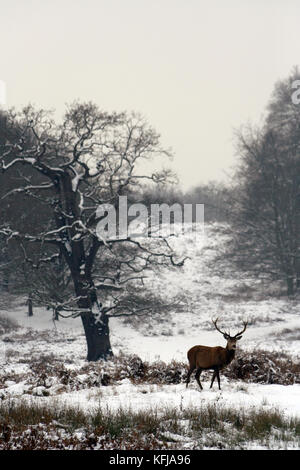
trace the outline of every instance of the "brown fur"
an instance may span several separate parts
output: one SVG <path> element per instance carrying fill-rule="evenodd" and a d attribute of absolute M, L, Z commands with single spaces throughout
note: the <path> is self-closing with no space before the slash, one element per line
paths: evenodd
<path fill-rule="evenodd" d="M 210 388 L 212 388 L 215 378 L 217 377 L 219 389 L 221 389 L 219 371 L 229 364 L 234 359 L 237 341 L 242 338 L 242 333 L 247 329 L 247 322 L 244 321 L 244 326 L 242 330 L 234 336 L 230 336 L 230 334 L 221 331 L 217 325 L 218 319 L 212 321 L 216 329 L 223 335 L 227 342 L 226 348 L 220 347 L 221 346 L 212 347 L 197 345 L 193 347 L 188 351 L 187 355 L 189 362 L 189 369 L 187 375 L 186 386 L 187 388 L 190 380 L 191 373 L 196 369 L 195 377 L 201 390 L 202 386 L 200 382 L 200 377 L 202 370 L 207 370 L 211 369 L 214 371 Z"/>
<path fill-rule="evenodd" d="M 189 350 L 187 354 L 190 366 L 194 366 L 194 368 L 200 368 L 204 370 L 210 369 L 214 369 L 216 366 L 220 369 L 224 367 L 230 363 L 233 359 L 235 354 L 235 350 L 229 350 L 220 346 L 212 347 L 198 345 L 193 347 Z"/>
<path fill-rule="evenodd" d="M 201 390 L 202 388 L 200 377 L 202 370 L 214 370 L 210 388 L 212 388 L 215 378 L 217 377 L 219 389 L 221 389 L 219 371 L 228 365 L 234 358 L 235 354 L 236 341 L 229 337 L 226 348 L 224 348 L 219 346 L 213 347 L 198 345 L 193 347 L 189 350 L 187 355 L 189 362 L 189 368 L 186 383 L 186 387 L 188 387 L 191 373 L 196 369 L 196 373 L 195 378 Z"/>

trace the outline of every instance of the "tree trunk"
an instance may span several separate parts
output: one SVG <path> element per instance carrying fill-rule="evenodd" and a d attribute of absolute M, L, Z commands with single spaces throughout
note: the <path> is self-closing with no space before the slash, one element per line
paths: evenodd
<path fill-rule="evenodd" d="M 53 318 L 55 321 L 59 321 L 59 317 L 58 310 L 59 309 L 55 308 L 53 310 Z"/>
<path fill-rule="evenodd" d="M 287 283 L 287 295 L 289 296 L 294 294 L 294 279 L 291 277 L 287 277 L 286 281 Z"/>
<path fill-rule="evenodd" d="M 3 281 L 2 286 L 3 284 L 3 290 L 5 290 L 5 292 L 9 292 L 10 288 L 9 290 L 10 282 L 9 283 L 10 279 L 10 275 L 8 270 L 5 270 L 3 274 Z"/>
<path fill-rule="evenodd" d="M 28 309 L 28 315 L 29 317 L 33 316 L 33 306 L 32 302 L 31 293 L 28 297 L 27 301 Z"/>
<path fill-rule="evenodd" d="M 78 302 L 78 307 L 84 310 L 81 316 L 87 343 L 87 361 L 96 361 L 102 359 L 106 360 L 113 355 L 113 354 L 110 342 L 109 327 L 109 317 L 98 307 L 98 303 L 96 291 L 91 288 L 87 290 L 85 287 L 94 285 L 90 279 L 83 279 L 81 278 L 79 283 L 76 283 L 76 294 L 82 298 Z M 92 311 L 96 308 L 96 312 Z"/>
<path fill-rule="evenodd" d="M 106 360 L 113 355 L 110 342 L 109 329 L 109 317 L 101 309 L 98 302 L 96 289 L 95 289 L 91 274 L 92 264 L 98 250 L 92 252 L 93 256 L 87 261 L 86 254 L 85 256 L 83 241 L 72 244 L 71 256 L 65 255 L 65 259 L 70 268 L 75 291 L 78 300 L 77 305 L 82 312 L 80 314 L 85 333 L 87 345 L 87 361 L 96 361 L 102 359 Z"/>
<path fill-rule="evenodd" d="M 110 342 L 109 331 L 108 317 L 103 312 L 100 318 L 97 322 L 95 315 L 91 312 L 82 314 L 81 317 L 86 337 L 87 345 L 87 361 L 96 361 L 100 359 L 106 360 L 113 355 Z"/>
<path fill-rule="evenodd" d="M 297 257 L 295 264 L 296 278 L 296 290 L 299 290 L 300 288 L 300 261 Z M 300 229 L 300 226 L 299 227 Z"/>

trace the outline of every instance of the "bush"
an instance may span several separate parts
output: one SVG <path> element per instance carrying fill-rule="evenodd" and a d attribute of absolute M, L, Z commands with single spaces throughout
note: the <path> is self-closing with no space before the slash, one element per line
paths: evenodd
<path fill-rule="evenodd" d="M 237 359 L 226 369 L 224 371 L 224 375 L 230 378 L 258 383 L 275 384 L 290 385 L 296 383 L 300 383 L 300 363 L 294 360 L 286 354 L 276 352 L 272 352 L 261 350 L 252 353 L 239 351 Z"/>

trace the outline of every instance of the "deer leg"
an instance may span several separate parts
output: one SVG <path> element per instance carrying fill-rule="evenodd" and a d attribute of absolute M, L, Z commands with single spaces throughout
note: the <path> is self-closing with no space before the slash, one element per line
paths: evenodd
<path fill-rule="evenodd" d="M 202 370 L 201 368 L 198 368 L 195 375 L 196 380 L 199 385 L 200 389 L 202 390 L 203 388 L 200 381 L 200 377 Z"/>
<path fill-rule="evenodd" d="M 186 388 L 187 388 L 190 381 L 190 378 L 191 374 L 195 368 L 195 366 L 193 366 L 189 368 L 187 375 L 186 384 Z"/>
<path fill-rule="evenodd" d="M 220 383 L 220 382 L 219 367 L 218 369 L 217 367 L 216 372 L 218 383 L 219 390 L 221 390 Z"/>
<path fill-rule="evenodd" d="M 215 378 L 217 375 L 217 369 L 214 369 L 213 375 L 211 383 L 210 388 L 212 388 Z"/>

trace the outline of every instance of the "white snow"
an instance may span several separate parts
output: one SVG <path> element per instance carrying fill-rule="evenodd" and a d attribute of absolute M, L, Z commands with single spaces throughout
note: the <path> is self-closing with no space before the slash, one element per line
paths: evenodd
<path fill-rule="evenodd" d="M 134 385 L 127 379 L 120 381 L 118 385 L 97 387 L 70 393 L 62 393 L 59 397 L 62 404 L 75 406 L 85 410 L 96 409 L 100 406 L 104 410 L 117 411 L 120 407 L 134 411 L 149 409 L 154 410 L 164 410 L 173 408 L 180 409 L 198 408 L 211 404 L 215 404 L 221 407 L 232 407 L 244 409 L 280 409 L 285 416 L 300 417 L 300 384 L 288 386 L 277 385 L 243 384 L 237 381 L 229 381 L 222 376 L 222 390 L 214 389 L 209 389 L 210 381 L 202 381 L 204 390 L 200 391 L 196 383 L 190 384 L 188 390 L 184 384 L 172 385 Z M 42 400 L 49 402 L 47 397 Z M 57 397 L 53 398 L 57 403 Z"/>
<path fill-rule="evenodd" d="M 296 359 L 300 358 L 300 329 L 299 302 L 297 298 L 278 297 L 262 295 L 270 286 L 243 274 L 234 279 L 214 272 L 213 259 L 217 246 L 223 241 L 216 224 L 206 228 L 203 235 L 190 232 L 171 239 L 172 245 L 180 256 L 190 256 L 182 269 L 163 269 L 159 275 L 154 274 L 145 280 L 149 287 L 171 302 L 176 300 L 181 309 L 171 314 L 162 312 L 150 321 L 125 322 L 120 318 L 110 319 L 111 341 L 114 353 L 137 354 L 142 360 L 152 362 L 158 360 L 169 362 L 173 359 L 186 362 L 186 353 L 189 348 L 197 344 L 225 346 L 225 340 L 213 327 L 211 319 L 218 316 L 224 329 L 234 332 L 242 328 L 242 319 L 248 319 L 249 325 L 238 345 L 244 350 L 254 351 L 260 349 L 275 351 L 286 351 Z M 288 385 L 268 385 L 229 380 L 221 374 L 222 391 L 218 390 L 215 382 L 213 390 L 209 390 L 210 380 L 202 378 L 204 390 L 200 392 L 193 378 L 187 390 L 184 384 L 172 385 L 134 385 L 127 378 L 117 384 L 67 392 L 54 383 L 49 396 L 43 396 L 42 389 L 37 389 L 33 395 L 25 395 L 26 387 L 23 382 L 17 383 L 9 378 L 2 391 L 2 398 L 12 397 L 47 402 L 54 400 L 62 404 L 78 406 L 86 410 L 99 407 L 116 410 L 121 407 L 135 410 L 172 408 L 183 409 L 191 407 L 196 408 L 211 403 L 224 407 L 235 407 L 245 409 L 279 409 L 283 415 L 300 417 L 300 384 Z M 62 319 L 54 325 L 51 312 L 41 308 L 35 308 L 33 317 L 26 316 L 26 305 L 19 300 L 8 310 L 0 310 L 0 315 L 5 315 L 16 321 L 22 327 L 15 332 L 28 335 L 28 341 L 10 342 L 13 337 L 7 334 L 0 335 L 0 361 L 1 375 L 10 373 L 20 374 L 27 371 L 27 365 L 18 361 L 24 357 L 51 354 L 66 360 L 66 366 L 71 369 L 85 364 L 86 344 L 81 319 Z M 34 332 L 39 332 L 35 339 Z"/>

